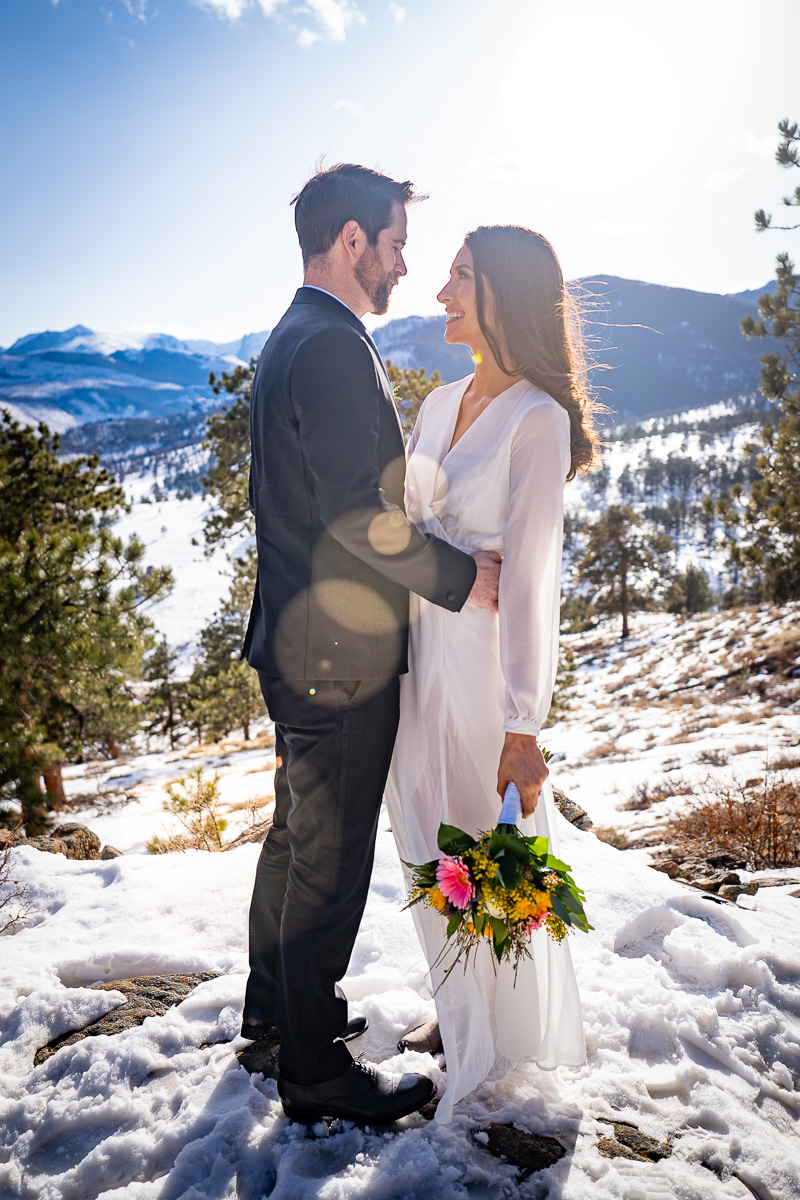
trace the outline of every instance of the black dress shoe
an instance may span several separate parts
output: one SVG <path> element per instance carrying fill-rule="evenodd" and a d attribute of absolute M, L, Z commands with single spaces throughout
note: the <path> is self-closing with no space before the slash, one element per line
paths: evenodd
<path fill-rule="evenodd" d="M 382 1073 L 373 1066 L 355 1060 L 343 1074 L 332 1080 L 312 1085 L 300 1085 L 279 1076 L 278 1091 L 286 1116 L 292 1120 L 311 1125 L 324 1117 L 347 1119 L 358 1124 L 379 1124 L 390 1123 L 421 1109 L 433 1098 L 436 1089 L 433 1081 L 426 1076 L 408 1073 L 401 1076 Z"/>
<path fill-rule="evenodd" d="M 274 1037 L 279 1038 L 279 1034 L 275 1026 L 267 1026 L 248 1023 L 243 1023 L 241 1030 L 241 1036 L 254 1041 L 270 1040 Z M 345 1029 L 339 1036 L 345 1042 L 351 1041 L 363 1035 L 369 1027 L 369 1020 L 365 1016 L 355 1015 L 349 1019 Z"/>

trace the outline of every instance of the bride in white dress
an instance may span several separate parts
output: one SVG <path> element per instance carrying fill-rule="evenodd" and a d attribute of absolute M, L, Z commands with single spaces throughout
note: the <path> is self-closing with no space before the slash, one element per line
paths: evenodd
<path fill-rule="evenodd" d="M 417 864 L 439 857 L 436 832 L 443 821 L 475 834 L 496 826 L 504 786 L 513 778 L 523 801 L 522 833 L 549 837 L 551 852 L 558 854 L 557 812 L 537 736 L 549 710 L 557 666 L 564 482 L 593 463 L 597 446 L 580 348 L 558 262 L 547 240 L 525 228 L 484 226 L 469 235 L 454 261 L 449 282 L 437 297 L 446 307 L 446 341 L 470 346 L 476 365 L 474 375 L 432 391 L 423 403 L 407 452 L 407 515 L 413 524 L 469 552 L 484 550 L 502 557 L 497 613 L 469 604 L 454 614 L 412 595 L 410 672 L 402 678 L 400 724 L 385 798 L 401 859 Z M 556 945 L 542 929 L 531 936 L 531 958 L 520 963 L 515 984 L 513 966 L 495 964 L 487 943 L 464 972 L 460 963 L 446 978 L 448 956 L 430 971 L 439 1021 L 407 1036 L 404 1047 L 444 1050 L 448 1088 L 437 1109 L 436 1121 L 449 1122 L 455 1104 L 484 1081 L 500 1078 L 523 1061 L 546 1068 L 583 1063 L 585 1056 L 581 1011 L 568 942 Z M 443 950 L 445 921 L 421 903 L 412 910 L 426 959 L 434 965 Z"/>

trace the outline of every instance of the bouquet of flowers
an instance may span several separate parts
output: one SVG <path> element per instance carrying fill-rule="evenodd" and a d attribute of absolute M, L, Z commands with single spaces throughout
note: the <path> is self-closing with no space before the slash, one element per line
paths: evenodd
<path fill-rule="evenodd" d="M 474 838 L 456 827 L 441 823 L 438 833 L 438 845 L 443 857 L 422 865 L 406 864 L 413 873 L 407 908 L 420 902 L 436 910 L 447 923 L 448 947 L 454 938 L 458 951 L 447 973 L 485 940 L 490 943 L 498 963 L 512 959 L 516 970 L 522 957 L 530 957 L 529 944 L 532 933 L 542 927 L 554 941 L 561 942 L 571 929 L 591 930 L 583 907 L 584 895 L 571 878 L 569 866 L 548 853 L 548 838 L 524 836 L 517 827 L 522 812 L 519 791 L 511 782 L 506 791 L 497 828 Z"/>

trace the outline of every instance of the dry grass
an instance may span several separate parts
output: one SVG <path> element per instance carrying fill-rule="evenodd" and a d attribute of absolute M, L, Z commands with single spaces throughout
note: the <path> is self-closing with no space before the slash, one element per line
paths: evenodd
<path fill-rule="evenodd" d="M 706 858 L 725 853 L 743 859 L 752 870 L 800 865 L 800 787 L 779 773 L 768 772 L 764 777 L 744 781 L 706 780 L 703 786 L 706 796 L 692 804 L 681 814 L 670 819 L 665 829 L 669 839 L 692 856 Z"/>
<path fill-rule="evenodd" d="M 790 753 L 781 755 L 770 764 L 772 770 L 777 771 L 790 771 L 800 768 L 800 755 Z"/>
<path fill-rule="evenodd" d="M 585 756 L 587 760 L 593 761 L 599 758 L 609 757 L 612 755 L 618 755 L 625 752 L 619 751 L 615 741 L 609 740 L 589 750 Z"/>
<path fill-rule="evenodd" d="M 590 831 L 600 840 L 621 850 L 627 849 L 631 844 L 625 834 L 621 831 L 613 827 L 600 827 L 596 826 Z"/>

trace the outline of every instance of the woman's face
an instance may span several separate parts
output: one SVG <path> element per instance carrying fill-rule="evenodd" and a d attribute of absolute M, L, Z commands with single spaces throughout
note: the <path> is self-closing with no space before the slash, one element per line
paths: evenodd
<path fill-rule="evenodd" d="M 467 246 L 462 246 L 452 264 L 449 281 L 437 296 L 437 300 L 444 305 L 446 318 L 445 339 L 448 343 L 465 344 L 475 350 L 485 351 L 485 339 L 478 320 L 473 256 Z"/>

